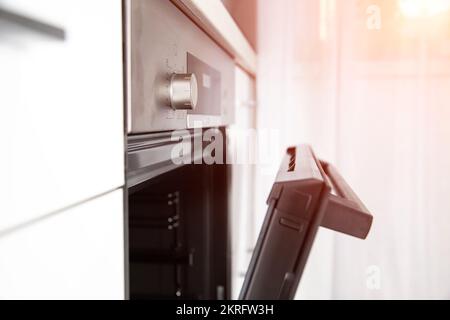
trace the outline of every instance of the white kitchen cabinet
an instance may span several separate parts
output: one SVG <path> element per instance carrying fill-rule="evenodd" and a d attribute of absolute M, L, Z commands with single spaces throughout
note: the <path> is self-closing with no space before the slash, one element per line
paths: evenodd
<path fill-rule="evenodd" d="M 252 140 L 252 131 L 254 134 L 256 112 L 255 89 L 255 83 L 253 78 L 241 69 L 236 66 L 235 73 L 235 122 L 230 128 L 231 130 L 229 151 L 233 160 L 232 172 L 231 203 L 232 243 L 232 299 L 237 299 L 251 258 L 252 250 L 255 244 L 255 240 L 259 232 L 255 227 L 255 216 L 252 192 L 254 189 L 253 178 L 254 180 L 254 164 L 252 156 L 256 151 L 256 140 Z"/>
<path fill-rule="evenodd" d="M 0 232 L 28 222 L 44 215 L 115 189 L 124 184 L 123 76 L 122 55 L 122 17 L 120 0 L 1 0 L 0 5 L 0 227 Z M 33 23 L 19 23 L 10 20 L 11 16 L 30 18 L 54 27 L 56 33 Z"/>
<path fill-rule="evenodd" d="M 7 233 L 0 234 L 0 299 L 124 299 L 124 262 L 123 191 L 120 189 L 62 212 L 42 217 L 40 220 Z"/>

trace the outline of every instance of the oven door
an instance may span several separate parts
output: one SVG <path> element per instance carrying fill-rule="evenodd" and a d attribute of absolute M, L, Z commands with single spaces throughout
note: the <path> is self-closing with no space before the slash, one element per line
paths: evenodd
<path fill-rule="evenodd" d="M 312 247 L 318 227 L 322 226 L 360 238 L 365 239 L 372 225 L 372 216 L 362 202 L 332 165 L 317 160 L 310 147 L 302 146 L 289 148 L 284 158 L 268 199 L 268 208 L 240 295 L 240 299 L 249 300 L 284 299 L 293 299 Z"/>

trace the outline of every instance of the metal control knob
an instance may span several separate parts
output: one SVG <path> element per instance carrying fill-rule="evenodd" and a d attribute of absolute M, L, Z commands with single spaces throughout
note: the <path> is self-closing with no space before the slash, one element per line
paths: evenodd
<path fill-rule="evenodd" d="M 173 73 L 170 78 L 170 83 L 169 92 L 170 104 L 173 109 L 183 109 L 181 110 L 195 109 L 197 104 L 198 94 L 197 80 L 195 74 L 179 74 Z"/>

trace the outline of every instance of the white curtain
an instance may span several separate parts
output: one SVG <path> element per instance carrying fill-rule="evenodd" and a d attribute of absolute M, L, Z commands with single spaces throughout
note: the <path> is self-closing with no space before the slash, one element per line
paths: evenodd
<path fill-rule="evenodd" d="M 394 1 L 320 0 L 260 0 L 258 12 L 259 40 L 257 125 L 260 130 L 270 128 L 279 130 L 278 155 L 290 144 L 309 143 L 320 157 L 334 163 L 374 215 L 374 224 L 367 240 L 361 240 L 322 229 L 318 234 L 297 295 L 299 299 L 326 298 L 450 298 L 450 42 L 447 32 L 449 15 L 410 21 L 398 18 L 393 12 L 398 9 Z M 274 160 L 268 165 L 257 165 L 255 194 L 256 226 L 259 227 L 265 212 L 265 201 L 279 164 Z M 372 29 L 366 23 L 373 13 L 381 24 Z"/>

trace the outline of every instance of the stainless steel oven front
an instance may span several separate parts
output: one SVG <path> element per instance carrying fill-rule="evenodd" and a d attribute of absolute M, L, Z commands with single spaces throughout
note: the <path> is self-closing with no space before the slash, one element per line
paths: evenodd
<path fill-rule="evenodd" d="M 186 129 L 198 127 L 212 127 L 225 126 L 233 122 L 234 84 L 234 60 L 171 2 L 167 0 L 127 0 L 127 27 L 126 34 L 127 42 L 128 130 L 128 134 L 138 134 L 162 131 Z"/>
<path fill-rule="evenodd" d="M 187 153 L 182 156 L 195 158 L 193 145 L 187 141 L 202 141 L 203 133 L 210 127 L 218 127 L 226 142 L 226 127 L 233 122 L 234 88 L 234 60 L 174 4 L 168 0 L 124 0 L 126 14 L 125 18 L 127 107 L 127 194 L 128 244 L 128 285 L 130 297 L 135 299 L 150 298 L 219 299 L 230 298 L 231 270 L 228 215 L 229 166 L 222 164 L 178 164 L 172 161 L 172 151 L 179 145 L 187 145 Z"/>

